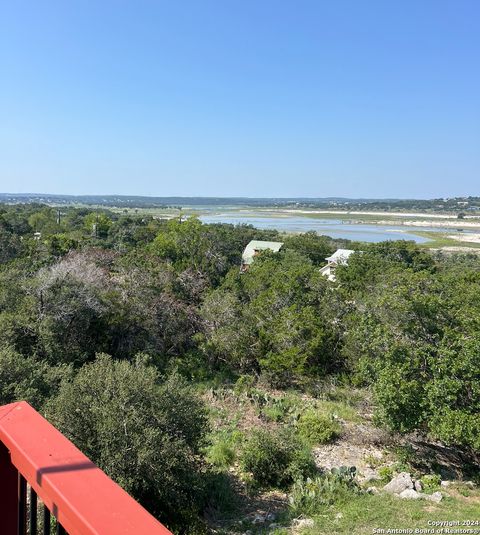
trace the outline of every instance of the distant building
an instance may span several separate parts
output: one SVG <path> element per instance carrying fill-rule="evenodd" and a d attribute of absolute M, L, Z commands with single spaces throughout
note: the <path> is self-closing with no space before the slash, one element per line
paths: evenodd
<path fill-rule="evenodd" d="M 335 281 L 335 270 L 338 265 L 348 265 L 348 258 L 356 251 L 345 249 L 339 249 L 331 256 L 326 258 L 327 265 L 320 269 L 320 273 L 325 276 L 331 281 Z"/>
<path fill-rule="evenodd" d="M 280 250 L 283 245 L 284 244 L 281 242 L 263 241 L 257 240 L 252 240 L 246 247 L 242 255 L 241 273 L 247 271 L 253 262 L 256 255 L 263 251 L 269 250 L 276 253 Z"/>

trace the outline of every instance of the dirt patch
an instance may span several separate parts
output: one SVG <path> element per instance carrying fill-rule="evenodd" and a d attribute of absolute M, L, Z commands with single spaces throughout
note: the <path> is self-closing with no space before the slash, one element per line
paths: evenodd
<path fill-rule="evenodd" d="M 252 429 L 266 424 L 259 416 L 255 407 L 248 399 L 237 396 L 230 390 L 214 390 L 212 389 L 204 394 L 204 399 L 209 406 L 218 412 L 212 418 L 213 427 L 219 429 L 230 426 L 233 422 L 237 429 L 244 431 Z"/>
<path fill-rule="evenodd" d="M 316 463 L 320 468 L 325 469 L 339 468 L 343 466 L 356 466 L 359 481 L 364 482 L 373 479 L 378 478 L 378 472 L 370 464 L 372 459 L 378 461 L 378 464 L 388 464 L 384 451 L 387 446 L 391 445 L 392 441 L 391 435 L 368 424 L 358 424 L 345 422 L 343 435 L 334 443 L 316 447 L 313 451 Z"/>
<path fill-rule="evenodd" d="M 366 481 L 378 478 L 378 472 L 369 465 L 365 459 L 371 457 L 382 461 L 383 455 L 382 450 L 374 447 L 351 445 L 347 443 L 337 443 L 320 447 L 314 449 L 315 462 L 320 468 L 325 469 L 339 468 L 343 466 L 356 466 L 359 481 Z"/>

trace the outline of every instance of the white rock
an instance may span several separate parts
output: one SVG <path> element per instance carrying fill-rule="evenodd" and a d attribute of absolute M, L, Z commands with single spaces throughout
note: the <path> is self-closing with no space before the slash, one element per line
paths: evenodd
<path fill-rule="evenodd" d="M 437 503 L 441 502 L 443 498 L 443 494 L 442 496 L 441 492 L 437 491 L 430 495 L 425 495 L 425 499 Z"/>
<path fill-rule="evenodd" d="M 335 515 L 335 519 L 339 520 L 339 519 L 343 518 L 343 514 L 340 512 Z"/>
<path fill-rule="evenodd" d="M 416 480 L 414 484 L 414 489 L 418 492 L 422 492 L 423 490 L 423 485 L 421 481 L 420 480 Z"/>
<path fill-rule="evenodd" d="M 372 494 L 378 494 L 380 492 L 378 488 L 371 486 L 373 487 L 368 487 L 366 490 L 367 493 Z"/>
<path fill-rule="evenodd" d="M 297 528 L 304 528 L 313 527 L 315 523 L 313 519 L 309 518 L 298 518 L 300 519 L 296 519 L 293 521 L 293 525 Z"/>
<path fill-rule="evenodd" d="M 440 482 L 442 487 L 447 487 L 451 485 L 452 483 L 452 482 L 448 480 L 444 480 Z"/>
<path fill-rule="evenodd" d="M 412 489 L 404 489 L 399 495 L 400 498 L 405 499 L 421 499 L 422 495 L 417 492 L 416 490 Z"/>
<path fill-rule="evenodd" d="M 399 494 L 407 489 L 413 489 L 414 485 L 410 473 L 402 472 L 392 479 L 388 484 L 384 486 L 383 490 L 389 493 L 394 494 Z"/>

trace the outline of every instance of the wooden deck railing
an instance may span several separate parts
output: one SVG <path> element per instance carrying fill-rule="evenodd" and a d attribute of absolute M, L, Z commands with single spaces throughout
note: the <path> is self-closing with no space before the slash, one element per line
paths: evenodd
<path fill-rule="evenodd" d="M 159 522 L 102 471 L 63 435 L 26 402 L 18 402 L 0 407 L 0 535 L 36 535 L 41 528 L 44 534 L 50 534 L 52 528 L 57 534 L 82 535 L 167 535 L 171 532 Z"/>

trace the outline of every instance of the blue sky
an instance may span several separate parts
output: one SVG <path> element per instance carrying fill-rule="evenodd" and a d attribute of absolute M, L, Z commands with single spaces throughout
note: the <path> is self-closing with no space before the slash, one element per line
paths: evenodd
<path fill-rule="evenodd" d="M 0 192 L 105 193 L 149 195 L 420 197 L 480 195 L 480 4 L 479 0 L 405 0 L 397 2 L 382 0 L 241 0 L 169 0 L 65 0 L 0 2 Z"/>

